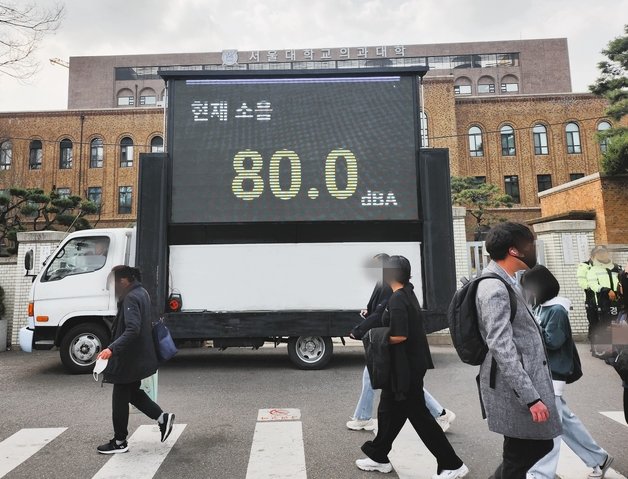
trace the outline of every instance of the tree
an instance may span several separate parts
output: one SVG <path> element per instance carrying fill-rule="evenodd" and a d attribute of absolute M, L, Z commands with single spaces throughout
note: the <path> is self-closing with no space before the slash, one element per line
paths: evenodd
<path fill-rule="evenodd" d="M 495 220 L 494 214 L 488 210 L 499 208 L 511 208 L 513 205 L 513 197 L 503 193 L 496 185 L 479 181 L 473 177 L 452 177 L 451 181 L 452 201 L 454 205 L 466 207 L 467 211 L 476 221 L 476 238 L 481 237 L 482 233 L 489 227 L 491 222 Z"/>
<path fill-rule="evenodd" d="M 42 189 L 11 188 L 8 195 L 0 195 L 0 245 L 9 243 L 7 249 L 10 254 L 14 254 L 17 249 L 17 232 L 30 230 L 35 231 L 54 230 L 60 227 L 64 230 L 75 230 L 88 229 L 92 227 L 89 221 L 85 216 L 99 213 L 99 208 L 94 202 L 75 196 L 61 197 L 56 191 L 46 195 Z"/>
<path fill-rule="evenodd" d="M 0 1 L 0 73 L 19 79 L 25 79 L 30 77 L 38 70 L 38 64 L 33 58 L 33 54 L 45 36 L 54 32 L 59 28 L 64 12 L 64 5 L 55 5 L 50 8 L 44 8 L 34 3 Z"/>
<path fill-rule="evenodd" d="M 628 24 L 624 28 L 624 35 L 611 40 L 602 52 L 607 58 L 597 64 L 601 75 L 590 88 L 591 92 L 608 100 L 610 105 L 605 112 L 618 122 L 628 114 Z M 617 126 L 598 134 L 601 141 L 605 141 L 607 147 L 602 160 L 601 168 L 604 173 L 614 175 L 628 172 L 628 127 Z"/>

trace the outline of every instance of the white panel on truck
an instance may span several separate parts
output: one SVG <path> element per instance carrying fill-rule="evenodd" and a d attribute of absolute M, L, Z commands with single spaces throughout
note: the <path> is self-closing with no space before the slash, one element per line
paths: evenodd
<path fill-rule="evenodd" d="M 420 242 L 387 242 L 383 243 L 339 243 L 176 245 L 170 246 L 170 287 L 182 294 L 183 310 L 210 311 L 274 311 L 297 310 L 360 310 L 366 306 L 374 285 L 373 280 L 364 266 L 368 259 L 381 252 L 406 256 L 412 264 L 413 280 L 418 298 L 422 301 Z"/>

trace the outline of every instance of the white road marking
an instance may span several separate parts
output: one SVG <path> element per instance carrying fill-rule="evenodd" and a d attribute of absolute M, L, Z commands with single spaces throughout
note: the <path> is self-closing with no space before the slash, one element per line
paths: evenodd
<path fill-rule="evenodd" d="M 586 466 L 578 456 L 563 442 L 562 446 L 561 444 L 559 463 L 557 473 L 562 479 L 579 479 L 586 478 L 587 476 L 592 470 Z M 611 468 L 605 475 L 605 479 L 626 479 L 626 477 Z"/>
<path fill-rule="evenodd" d="M 257 421 L 297 421 L 301 419 L 301 413 L 299 409 L 281 408 L 272 408 L 268 409 L 260 409 L 258 412 L 258 416 Z"/>
<path fill-rule="evenodd" d="M 66 430 L 68 428 L 29 428 L 27 429 L 22 429 L 0 443 L 0 478 L 4 476 L 25 461 Z"/>
<path fill-rule="evenodd" d="M 625 422 L 624 413 L 623 411 L 608 411 L 606 412 L 599 412 L 603 415 L 617 422 L 622 425 L 627 426 L 628 426 L 628 424 Z"/>
<path fill-rule="evenodd" d="M 307 479 L 302 428 L 302 423 L 298 421 L 273 421 L 271 422 L 257 422 L 255 429 L 247 471 L 246 479 Z"/>
<path fill-rule="evenodd" d="M 141 425 L 129 439 L 129 452 L 115 455 L 92 477 L 96 479 L 149 479 L 153 477 L 185 428 L 186 424 L 175 424 L 171 434 L 164 443 L 160 443 L 160 433 L 157 425 Z"/>
<path fill-rule="evenodd" d="M 393 448 L 389 454 L 389 458 L 399 478 L 400 479 L 430 479 L 437 471 L 437 461 L 421 440 L 409 421 L 407 421 L 393 444 Z"/>

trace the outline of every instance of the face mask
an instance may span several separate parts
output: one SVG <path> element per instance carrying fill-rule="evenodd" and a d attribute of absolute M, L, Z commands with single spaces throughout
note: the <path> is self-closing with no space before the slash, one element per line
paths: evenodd
<path fill-rule="evenodd" d="M 97 359 L 93 371 L 93 376 L 95 381 L 98 381 L 98 377 L 106 368 L 108 364 L 108 360 L 106 359 Z"/>
<path fill-rule="evenodd" d="M 532 255 L 528 256 L 519 257 L 520 260 L 525 263 L 528 268 L 531 269 L 537 264 L 537 260 L 536 255 L 532 256 Z"/>

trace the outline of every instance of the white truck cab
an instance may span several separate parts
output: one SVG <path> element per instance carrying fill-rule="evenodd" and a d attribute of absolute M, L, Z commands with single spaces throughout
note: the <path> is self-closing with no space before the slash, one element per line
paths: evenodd
<path fill-rule="evenodd" d="M 59 347 L 62 362 L 69 371 L 80 374 L 91 369 L 99 352 L 107 345 L 110 338 L 110 326 L 116 314 L 116 306 L 111 269 L 118 264 L 133 264 L 135 260 L 135 230 L 130 228 L 82 230 L 68 235 L 46 261 L 40 272 L 34 278 L 29 297 L 28 325 L 20 331 L 20 344 L 24 350 L 35 349 L 51 349 L 55 346 Z"/>

